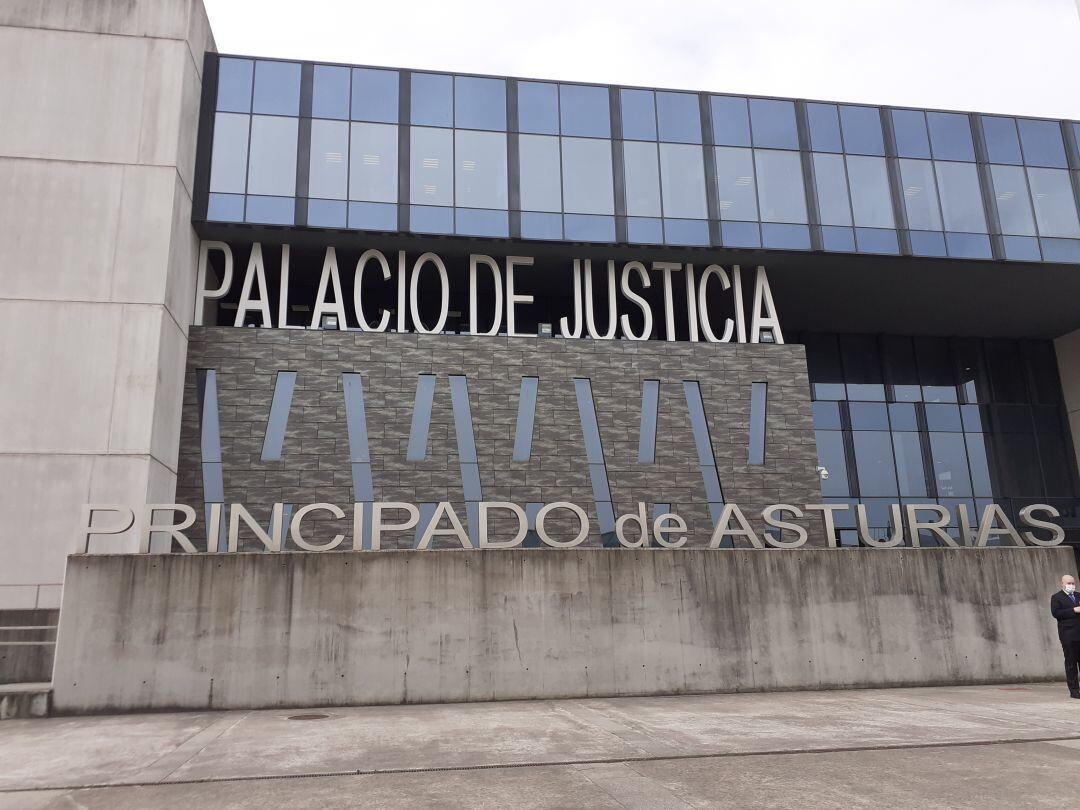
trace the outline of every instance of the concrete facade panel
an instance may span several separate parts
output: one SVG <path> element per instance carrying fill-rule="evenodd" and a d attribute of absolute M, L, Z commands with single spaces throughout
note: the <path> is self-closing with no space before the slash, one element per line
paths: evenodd
<path fill-rule="evenodd" d="M 1068 548 L 732 551 L 684 550 L 529 550 L 297 554 L 72 556 L 69 561 L 54 683 L 54 706 L 59 712 L 248 708 L 581 697 L 837 687 L 878 687 L 1059 679 L 1060 657 L 1043 596 L 1073 560 Z"/>

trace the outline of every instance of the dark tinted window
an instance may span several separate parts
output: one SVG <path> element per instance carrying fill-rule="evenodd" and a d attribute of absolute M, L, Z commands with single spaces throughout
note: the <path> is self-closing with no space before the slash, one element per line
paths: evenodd
<path fill-rule="evenodd" d="M 607 87 L 562 84 L 560 88 L 560 110 L 562 134 L 606 138 L 610 137 L 610 111 Z"/>
<path fill-rule="evenodd" d="M 1023 161 L 1015 119 L 992 116 L 981 116 L 981 124 L 988 158 L 991 163 L 1008 164 L 1021 164 Z"/>
<path fill-rule="evenodd" d="M 411 81 L 411 113 L 410 122 L 415 125 L 436 126 L 453 127 L 453 81 L 451 76 L 433 74 L 413 73 Z"/>
<path fill-rule="evenodd" d="M 799 149 L 799 144 L 796 123 L 794 102 L 770 99 L 750 98 L 749 103 L 753 146 L 786 149 Z"/>
<path fill-rule="evenodd" d="M 653 92 L 644 90 L 622 89 L 620 95 L 622 134 L 623 138 L 633 140 L 656 140 L 657 135 L 655 101 Z"/>
<path fill-rule="evenodd" d="M 455 126 L 460 128 L 490 130 L 506 130 L 506 82 L 501 79 L 466 77 L 457 76 L 454 81 Z"/>
<path fill-rule="evenodd" d="M 891 111 L 893 130 L 898 156 L 906 158 L 927 158 L 931 156 L 930 147 L 925 120 L 925 115 L 922 111 L 895 109 Z"/>
<path fill-rule="evenodd" d="M 975 154 L 968 115 L 956 113 L 927 112 L 927 120 L 933 154 L 935 159 L 962 161 L 975 161 Z"/>
<path fill-rule="evenodd" d="M 1027 165 L 1034 166 L 1065 168 L 1067 164 L 1060 126 L 1057 121 L 1049 121 L 1025 119 L 1018 119 L 1020 138 L 1024 156 L 1024 161 Z"/>
<path fill-rule="evenodd" d="M 844 140 L 845 151 L 852 154 L 875 155 L 884 155 L 884 149 L 879 110 L 875 107 L 849 106 L 840 106 L 839 110 Z"/>
<path fill-rule="evenodd" d="M 723 146 L 751 146 L 751 141 L 747 99 L 733 96 L 712 96 L 710 100 L 713 127 L 714 143 Z"/>
<path fill-rule="evenodd" d="M 519 131 L 524 133 L 547 134 L 559 134 L 559 102 L 557 85 L 533 82 L 518 82 L 517 86 Z"/>
<path fill-rule="evenodd" d="M 681 143 L 701 143 L 701 118 L 700 107 L 697 95 L 687 93 L 657 92 L 656 103 L 659 139 L 663 141 Z"/>
<path fill-rule="evenodd" d="M 811 147 L 814 151 L 833 152 L 839 152 L 843 151 L 838 113 L 836 106 L 830 104 L 808 103 L 806 107 L 807 118 L 810 133 Z"/>

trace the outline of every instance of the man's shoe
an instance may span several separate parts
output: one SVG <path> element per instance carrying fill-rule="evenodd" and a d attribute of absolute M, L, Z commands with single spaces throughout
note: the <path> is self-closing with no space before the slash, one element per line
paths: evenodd
<path fill-rule="evenodd" d="M 1076 691 L 1078 692 L 1070 692 L 1070 698 L 1080 699 L 1080 691 Z"/>

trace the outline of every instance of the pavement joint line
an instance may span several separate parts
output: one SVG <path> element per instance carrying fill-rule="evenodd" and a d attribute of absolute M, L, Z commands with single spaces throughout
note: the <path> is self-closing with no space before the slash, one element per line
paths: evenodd
<path fill-rule="evenodd" d="M 132 787 L 161 787 L 234 782 L 245 782 L 338 777 L 455 772 L 482 770 L 501 770 L 519 768 L 560 767 L 601 764 L 678 761 L 787 755 L 808 755 L 838 753 L 855 753 L 873 751 L 918 750 L 938 748 L 953 748 L 1080 741 L 1080 735 L 1029 738 L 1010 738 L 983 740 L 885 744 L 847 747 L 840 746 L 752 751 L 720 752 L 655 756 L 630 756 L 534 762 L 487 763 L 474 765 L 343 770 L 286 774 L 271 774 L 158 781 L 138 781 L 91 783 L 79 785 L 47 785 L 32 787 L 0 788 L 0 795 L 49 791 L 70 791 Z"/>

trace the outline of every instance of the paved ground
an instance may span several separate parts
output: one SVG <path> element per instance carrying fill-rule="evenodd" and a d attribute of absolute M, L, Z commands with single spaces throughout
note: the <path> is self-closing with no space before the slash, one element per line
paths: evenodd
<path fill-rule="evenodd" d="M 6 721 L 0 724 L 0 810 L 51 808 L 169 808 L 524 807 L 620 808 L 767 807 L 1059 808 L 1080 793 L 1080 703 L 1067 698 L 1063 684 L 575 700 L 280 711 L 186 713 Z M 331 715 L 322 719 L 292 719 L 311 713 Z"/>

